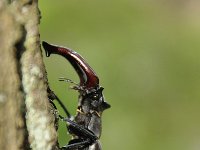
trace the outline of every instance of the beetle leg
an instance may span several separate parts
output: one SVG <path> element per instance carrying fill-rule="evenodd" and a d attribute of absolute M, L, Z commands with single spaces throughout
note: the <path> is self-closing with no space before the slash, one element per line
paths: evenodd
<path fill-rule="evenodd" d="M 89 146 L 91 143 L 90 139 L 84 139 L 82 140 L 78 139 L 74 139 L 70 141 L 68 145 L 62 147 L 61 150 L 69 150 L 80 149 L 81 148 L 82 149 Z"/>
<path fill-rule="evenodd" d="M 96 141 L 98 138 L 93 132 L 84 127 L 69 119 L 67 118 L 62 119 L 68 123 L 68 129 L 70 133 L 74 134 L 79 137 L 81 138 L 85 138 L 85 139 L 87 138 L 91 140 L 89 141 Z"/>
<path fill-rule="evenodd" d="M 57 101 L 59 104 L 63 109 L 68 118 L 71 118 L 71 115 L 68 110 L 62 102 L 57 96 L 58 95 L 54 95 L 56 94 L 48 87 L 47 92 L 48 90 L 48 98 L 50 99 L 50 103 L 52 103 L 54 108 L 57 109 L 54 103 L 53 102 L 54 99 L 57 100 Z"/>
<path fill-rule="evenodd" d="M 80 125 L 75 122 L 70 120 L 71 119 L 62 118 L 63 120 L 67 122 L 69 126 L 68 127 L 68 131 L 73 134 L 74 134 L 79 137 L 81 138 L 77 139 L 74 139 L 70 141 L 68 145 L 62 147 L 61 150 L 70 150 L 77 149 L 81 148 L 82 149 L 89 146 L 90 145 L 95 142 L 98 138 L 94 133 Z"/>
<path fill-rule="evenodd" d="M 72 117 L 68 110 L 59 98 L 55 95 L 56 97 L 55 98 L 63 109 L 68 118 L 71 118 Z"/>

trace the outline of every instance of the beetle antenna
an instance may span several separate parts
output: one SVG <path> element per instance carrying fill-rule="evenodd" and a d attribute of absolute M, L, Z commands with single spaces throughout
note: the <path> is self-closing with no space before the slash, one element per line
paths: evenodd
<path fill-rule="evenodd" d="M 73 86 L 70 86 L 70 89 L 72 89 L 80 91 L 84 91 L 84 87 L 79 85 L 79 84 L 70 79 L 63 77 L 59 77 L 59 81 L 63 81 L 74 84 Z"/>
<path fill-rule="evenodd" d="M 59 77 L 59 81 L 63 81 L 71 83 L 77 85 L 75 86 L 80 86 L 78 84 L 70 79 L 63 77 Z"/>

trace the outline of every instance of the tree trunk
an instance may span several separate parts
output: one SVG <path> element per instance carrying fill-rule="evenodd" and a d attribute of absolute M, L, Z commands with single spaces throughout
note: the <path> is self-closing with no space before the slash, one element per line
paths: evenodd
<path fill-rule="evenodd" d="M 0 119 L 0 150 L 14 150 L 25 149 L 44 150 L 57 149 L 57 136 L 55 126 L 55 111 L 49 103 L 47 95 L 47 82 L 44 65 L 41 52 L 38 26 L 39 24 L 40 14 L 38 8 L 38 4 L 37 0 L 0 0 Z"/>

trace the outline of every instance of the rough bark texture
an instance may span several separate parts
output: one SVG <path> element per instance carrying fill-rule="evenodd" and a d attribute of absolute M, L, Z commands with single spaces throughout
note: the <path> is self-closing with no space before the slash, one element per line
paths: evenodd
<path fill-rule="evenodd" d="M 24 149 L 45 150 L 56 149 L 57 140 L 57 136 L 55 128 L 55 119 L 54 110 L 48 102 L 47 93 L 47 83 L 40 45 L 39 32 L 38 28 L 40 16 L 38 8 L 38 4 L 37 0 L 0 0 L 0 119 L 0 150 L 13 150 Z"/>

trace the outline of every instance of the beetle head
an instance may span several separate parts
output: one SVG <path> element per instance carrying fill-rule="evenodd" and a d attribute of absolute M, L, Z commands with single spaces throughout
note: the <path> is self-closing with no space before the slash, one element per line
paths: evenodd
<path fill-rule="evenodd" d="M 89 93 L 87 92 L 82 92 L 81 97 L 81 105 L 84 105 L 82 106 L 86 105 L 86 106 L 91 108 L 89 109 L 93 108 L 92 109 L 97 111 L 98 112 L 104 112 L 102 111 L 111 107 L 110 104 L 109 104 L 106 102 L 102 92 L 104 88 L 103 87 L 99 87 L 95 89 L 89 91 Z"/>

